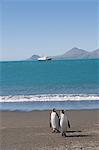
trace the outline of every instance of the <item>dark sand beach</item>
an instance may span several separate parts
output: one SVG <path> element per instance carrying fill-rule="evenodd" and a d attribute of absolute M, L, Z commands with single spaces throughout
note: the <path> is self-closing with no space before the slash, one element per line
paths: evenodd
<path fill-rule="evenodd" d="M 52 132 L 49 126 L 49 117 L 50 111 L 42 111 L 22 112 L 0 112 L 0 150 L 99 150 L 99 110 L 83 110 L 75 111 L 77 110 L 67 111 L 67 115 L 69 119 L 71 124 L 71 128 L 69 130 L 68 128 L 67 137 L 65 138 L 60 135 L 62 134 L 56 133 L 52 133 Z"/>

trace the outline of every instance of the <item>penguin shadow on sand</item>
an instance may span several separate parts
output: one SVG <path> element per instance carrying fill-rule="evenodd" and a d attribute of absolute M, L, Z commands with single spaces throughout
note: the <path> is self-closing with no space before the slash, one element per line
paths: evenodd
<path fill-rule="evenodd" d="M 75 130 L 77 131 L 71 130 L 70 131 L 66 131 L 66 137 L 87 137 L 92 135 L 86 134 L 81 131 Z"/>
<path fill-rule="evenodd" d="M 50 114 L 50 128 L 52 129 L 52 133 L 59 133 L 64 137 L 85 137 L 90 135 L 86 134 L 82 134 L 82 131 L 68 130 L 69 128 L 70 130 L 71 126 L 69 119 L 68 119 L 66 114 L 64 110 L 62 110 L 60 111 L 60 115 L 58 114 L 55 108 L 54 108 Z"/>

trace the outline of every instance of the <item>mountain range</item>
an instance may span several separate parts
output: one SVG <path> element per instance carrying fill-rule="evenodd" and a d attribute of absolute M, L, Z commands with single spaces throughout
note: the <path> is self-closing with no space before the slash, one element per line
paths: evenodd
<path fill-rule="evenodd" d="M 61 55 L 53 56 L 48 56 L 53 59 L 51 60 L 58 60 L 73 59 L 92 59 L 99 58 L 99 49 L 97 49 L 93 51 L 90 52 L 82 49 L 80 49 L 76 47 L 73 48 Z M 40 57 L 42 56 L 37 55 L 33 55 L 27 60 L 36 60 Z"/>

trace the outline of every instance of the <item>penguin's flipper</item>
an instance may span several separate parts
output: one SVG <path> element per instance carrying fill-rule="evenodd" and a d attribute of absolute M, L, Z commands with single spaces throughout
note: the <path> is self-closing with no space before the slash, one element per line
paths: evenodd
<path fill-rule="evenodd" d="M 68 119 L 68 126 L 70 129 L 70 123 Z"/>
<path fill-rule="evenodd" d="M 50 115 L 50 120 L 49 118 L 50 129 L 52 127 L 51 122 L 51 112 Z"/>
<path fill-rule="evenodd" d="M 60 119 L 59 117 L 59 121 L 58 124 L 60 128 Z"/>
<path fill-rule="evenodd" d="M 50 121 L 50 123 L 50 129 L 52 126 Z"/>

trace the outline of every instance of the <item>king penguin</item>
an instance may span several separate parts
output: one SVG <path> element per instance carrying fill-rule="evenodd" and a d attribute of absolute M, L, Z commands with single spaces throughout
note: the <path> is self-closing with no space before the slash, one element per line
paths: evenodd
<path fill-rule="evenodd" d="M 65 114 L 64 110 L 61 110 L 60 113 L 60 125 L 62 137 L 63 136 L 67 137 L 66 136 L 66 132 L 68 127 L 70 128 L 70 124 L 68 119 L 67 118 L 66 114 Z"/>
<path fill-rule="evenodd" d="M 52 127 L 53 132 L 59 132 L 59 124 L 60 124 L 59 120 L 59 116 L 55 109 L 56 108 L 54 108 L 51 113 L 50 116 L 50 127 Z"/>

